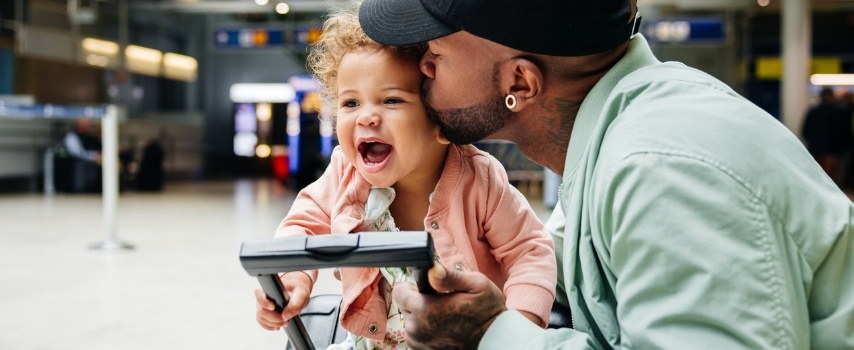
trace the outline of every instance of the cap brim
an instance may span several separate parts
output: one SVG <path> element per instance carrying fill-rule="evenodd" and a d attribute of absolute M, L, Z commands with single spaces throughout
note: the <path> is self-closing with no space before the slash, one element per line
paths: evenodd
<path fill-rule="evenodd" d="M 376 42 L 386 45 L 399 46 L 414 44 L 424 42 L 448 35 L 460 30 L 453 28 L 438 20 L 425 9 L 419 0 L 364 0 L 359 9 L 359 18 L 360 24 L 367 35 Z"/>

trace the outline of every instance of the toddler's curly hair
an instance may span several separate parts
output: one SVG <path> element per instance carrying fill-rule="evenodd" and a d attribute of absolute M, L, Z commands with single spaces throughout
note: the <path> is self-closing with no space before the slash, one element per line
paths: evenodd
<path fill-rule="evenodd" d="M 308 66 L 311 73 L 321 84 L 321 95 L 323 99 L 323 109 L 328 117 L 331 117 L 334 123 L 337 110 L 336 105 L 338 68 L 344 55 L 352 51 L 366 49 L 388 50 L 404 59 L 418 63 L 427 49 L 426 43 L 399 47 L 383 45 L 372 40 L 364 32 L 359 24 L 358 11 L 362 0 L 354 0 L 342 5 L 328 18 L 324 22 L 320 38 L 311 47 L 307 60 Z M 377 72 L 378 75 L 384 72 Z"/>

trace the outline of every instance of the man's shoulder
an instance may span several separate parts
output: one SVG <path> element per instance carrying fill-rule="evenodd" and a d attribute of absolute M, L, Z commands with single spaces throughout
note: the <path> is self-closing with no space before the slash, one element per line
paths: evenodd
<path fill-rule="evenodd" d="M 657 87 L 661 88 L 689 84 L 698 84 L 703 85 L 728 92 L 732 92 L 730 87 L 718 79 L 703 71 L 686 65 L 680 62 L 671 61 L 647 66 L 636 70 L 622 78 L 617 86 L 617 89 L 629 89 L 641 86 L 648 88 Z"/>

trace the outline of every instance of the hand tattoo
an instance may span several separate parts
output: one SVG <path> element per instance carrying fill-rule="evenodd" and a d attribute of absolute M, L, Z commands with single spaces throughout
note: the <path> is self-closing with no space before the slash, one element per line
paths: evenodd
<path fill-rule="evenodd" d="M 433 304 L 430 310 L 425 312 L 424 319 L 419 321 L 418 334 L 411 333 L 408 342 L 412 349 L 476 349 L 487 329 L 498 315 L 506 309 L 502 298 L 482 298 L 473 302 L 461 305 L 450 303 L 444 305 L 438 304 Z"/>

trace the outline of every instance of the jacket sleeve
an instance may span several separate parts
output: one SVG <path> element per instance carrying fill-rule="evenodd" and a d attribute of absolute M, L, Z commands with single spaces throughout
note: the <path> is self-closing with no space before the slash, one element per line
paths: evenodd
<path fill-rule="evenodd" d="M 593 240 L 604 264 L 603 272 L 615 294 L 621 337 L 619 341 L 626 348 L 659 349 L 763 349 L 804 348 L 804 316 L 799 314 L 803 289 L 798 253 L 786 248 L 789 238 L 757 189 L 736 172 L 711 160 L 674 151 L 636 153 L 625 157 L 599 177 L 588 201 L 596 203 L 591 213 L 591 225 L 601 233 L 601 241 Z"/>
<path fill-rule="evenodd" d="M 553 243 L 525 197 L 514 187 L 509 184 L 506 173 L 500 163 L 490 156 L 491 163 L 489 167 L 488 202 L 489 213 L 483 226 L 484 234 L 490 245 L 495 259 L 503 266 L 508 277 L 503 290 L 508 308 L 529 312 L 541 318 L 543 327 L 547 324 L 555 295 L 556 271 Z"/>
<path fill-rule="evenodd" d="M 526 318 L 514 310 L 508 310 L 498 316 L 490 326 L 479 344 L 478 349 L 486 350 L 493 349 L 516 349 L 549 350 L 567 349 L 580 350 L 592 350 L 597 349 L 594 342 L 587 334 L 569 328 L 563 329 L 543 329 L 533 324 Z"/>
<path fill-rule="evenodd" d="M 275 237 L 306 235 L 330 234 L 331 230 L 332 209 L 335 204 L 339 186 L 342 166 L 346 161 L 338 148 L 332 154 L 330 163 L 320 178 L 304 188 L 299 192 L 286 216 L 277 228 Z M 314 283 L 317 278 L 317 270 L 304 271 L 310 276 Z"/>
<path fill-rule="evenodd" d="M 606 341 L 624 348 L 647 349 L 772 349 L 809 347 L 809 331 L 802 315 L 797 315 L 804 282 L 791 276 L 800 276 L 801 262 L 785 248 L 778 221 L 770 214 L 759 196 L 735 174 L 705 160 L 677 155 L 648 152 L 627 157 L 600 179 L 586 201 L 595 207 L 590 212 L 591 229 L 600 232 L 584 243 L 596 247 L 599 263 L 596 271 L 585 272 L 600 274 L 609 290 L 589 290 L 590 286 L 574 285 L 572 281 L 561 280 L 557 300 L 564 303 L 568 290 L 585 290 L 606 301 L 612 294 L 616 304 L 616 315 L 591 314 L 587 328 L 594 330 L 607 325 L 595 323 L 615 316 L 620 338 Z M 479 348 L 524 341 L 515 349 L 579 349 L 594 348 L 606 340 L 594 341 L 591 336 L 571 329 L 551 330 L 534 330 L 504 313 L 489 328 Z M 576 248 L 575 243 L 555 234 L 559 257 Z M 574 262 L 561 261 L 562 273 L 571 269 L 581 274 Z M 595 312 L 582 303 L 597 300 L 582 300 L 572 311 Z"/>

